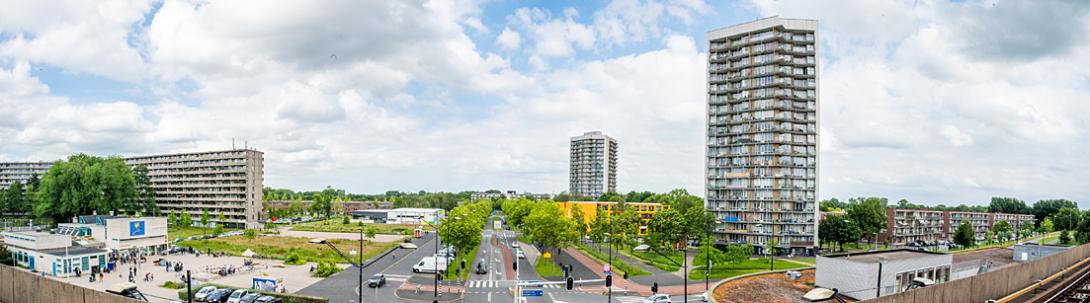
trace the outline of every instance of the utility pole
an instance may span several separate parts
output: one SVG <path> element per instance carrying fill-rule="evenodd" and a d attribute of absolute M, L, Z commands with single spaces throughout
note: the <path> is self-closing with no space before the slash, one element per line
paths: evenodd
<path fill-rule="evenodd" d="M 609 215 L 609 234 L 608 243 L 609 261 L 608 259 L 609 267 L 609 271 L 608 276 L 611 276 L 613 271 L 612 262 L 612 246 L 614 238 L 613 233 L 612 226 L 613 228 L 612 221 L 612 212 Z M 607 298 L 607 302 L 612 302 L 612 287 L 611 285 L 607 287 L 608 294 Z"/>
<path fill-rule="evenodd" d="M 363 270 L 364 256 L 363 258 L 364 229 L 361 227 L 360 232 L 359 264 L 358 268 L 359 274 L 358 295 L 359 293 L 359 303 L 363 303 L 363 276 L 364 278 Z"/>

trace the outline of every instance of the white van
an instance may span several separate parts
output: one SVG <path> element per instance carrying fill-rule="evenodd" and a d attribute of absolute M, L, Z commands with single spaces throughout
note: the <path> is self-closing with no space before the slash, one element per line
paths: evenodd
<path fill-rule="evenodd" d="M 442 272 L 446 270 L 449 261 L 445 258 L 425 257 L 421 261 L 414 265 L 412 269 L 414 273 L 429 273 Z"/>

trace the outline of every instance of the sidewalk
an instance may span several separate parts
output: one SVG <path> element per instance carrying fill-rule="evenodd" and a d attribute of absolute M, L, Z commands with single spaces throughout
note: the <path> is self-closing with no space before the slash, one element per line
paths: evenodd
<path fill-rule="evenodd" d="M 433 284 L 417 284 L 406 280 L 395 292 L 395 296 L 402 299 L 425 301 L 437 300 L 440 301 L 453 301 L 461 298 L 466 288 L 459 286 L 453 286 L 440 284 L 438 289 L 439 298 L 435 299 L 435 288 Z"/>
<path fill-rule="evenodd" d="M 650 283 L 646 284 L 636 281 L 623 279 L 621 276 L 613 275 L 613 293 L 616 295 L 624 294 L 631 295 L 639 295 L 643 296 L 652 294 L 650 290 Z M 603 268 L 603 265 L 573 248 L 567 248 L 563 251 L 578 262 L 589 268 Z M 683 295 L 684 289 L 684 285 L 673 285 L 667 286 L 660 282 L 658 293 L 670 294 L 674 296 Z M 704 289 L 703 285 L 697 285 L 697 283 L 691 283 L 690 287 L 688 287 L 688 293 L 691 295 L 703 293 Z M 598 270 L 593 273 L 599 278 L 603 278 L 606 276 Z M 603 286 L 598 286 L 597 291 L 605 292 L 606 288 Z M 592 286 L 587 288 L 594 289 Z M 675 277 L 671 274 L 666 274 Z"/>

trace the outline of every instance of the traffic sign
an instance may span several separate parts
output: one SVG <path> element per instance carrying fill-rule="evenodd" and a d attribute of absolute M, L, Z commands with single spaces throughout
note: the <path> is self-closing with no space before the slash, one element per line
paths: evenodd
<path fill-rule="evenodd" d="M 551 254 L 549 252 L 545 252 L 543 255 L 543 258 L 548 259 L 552 258 L 551 257 Z"/>
<path fill-rule="evenodd" d="M 526 289 L 522 290 L 522 296 L 525 297 L 539 297 L 543 296 L 543 290 L 539 289 Z"/>

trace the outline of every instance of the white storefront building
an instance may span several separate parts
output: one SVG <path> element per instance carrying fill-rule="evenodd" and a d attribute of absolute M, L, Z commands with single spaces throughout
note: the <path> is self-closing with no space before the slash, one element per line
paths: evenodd
<path fill-rule="evenodd" d="M 74 275 L 76 271 L 90 273 L 105 267 L 107 262 L 107 251 L 101 248 L 72 246 L 72 236 L 63 234 L 54 234 L 43 232 L 3 232 L 4 244 L 10 252 L 17 265 L 28 269 L 34 272 L 40 272 L 54 276 L 63 277 Z"/>
<path fill-rule="evenodd" d="M 170 248 L 167 239 L 167 217 L 127 217 L 105 216 L 81 216 L 76 219 L 76 223 L 62 223 L 58 225 L 57 233 L 80 237 L 102 243 L 103 247 L 113 252 L 122 253 L 135 253 L 154 254 Z"/>

